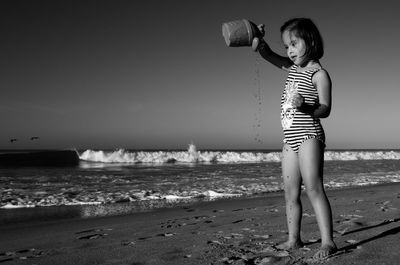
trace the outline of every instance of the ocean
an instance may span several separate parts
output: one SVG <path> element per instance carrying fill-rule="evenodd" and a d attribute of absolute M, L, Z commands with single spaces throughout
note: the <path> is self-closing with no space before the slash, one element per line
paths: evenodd
<path fill-rule="evenodd" d="M 79 157 L 79 164 L 70 166 L 28 166 L 0 167 L 0 222 L 8 221 L 17 216 L 21 219 L 31 217 L 36 214 L 78 216 L 83 218 L 146 211 L 161 207 L 174 207 L 200 201 L 208 201 L 226 198 L 234 198 L 246 196 L 259 196 L 283 190 L 281 175 L 281 152 L 276 150 L 231 150 L 197 150 L 196 146 L 190 145 L 187 150 L 154 150 L 150 151 L 128 150 L 76 150 Z M 400 182 L 400 150 L 328 150 L 325 152 L 324 183 L 326 189 L 337 189 L 355 186 L 374 185 L 384 183 Z"/>

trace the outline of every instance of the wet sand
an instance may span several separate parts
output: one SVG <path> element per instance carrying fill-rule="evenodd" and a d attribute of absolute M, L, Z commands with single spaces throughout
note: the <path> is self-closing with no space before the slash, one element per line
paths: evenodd
<path fill-rule="evenodd" d="M 323 261 L 316 261 L 311 258 L 319 248 L 319 233 L 314 214 L 307 197 L 303 194 L 303 213 L 302 236 L 306 247 L 290 252 L 277 250 L 274 246 L 286 240 L 287 234 L 283 193 L 273 193 L 259 198 L 240 198 L 210 202 L 169 209 L 161 209 L 151 212 L 87 219 L 74 218 L 62 220 L 25 222 L 0 225 L 0 264 L 38 264 L 42 265 L 65 264 L 128 264 L 132 265 L 147 264 L 300 264 L 375 264 L 399 264 L 400 256 L 399 248 L 400 238 L 400 182 L 392 184 L 328 191 L 328 196 L 332 205 L 335 237 L 339 250 L 336 254 Z"/>

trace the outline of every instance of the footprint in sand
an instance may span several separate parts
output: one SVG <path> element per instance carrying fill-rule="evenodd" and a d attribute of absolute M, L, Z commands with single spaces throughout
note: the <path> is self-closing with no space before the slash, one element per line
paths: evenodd
<path fill-rule="evenodd" d="M 162 233 L 157 235 L 159 237 L 171 237 L 175 235 L 174 233 Z"/>
<path fill-rule="evenodd" d="M 246 208 L 240 208 L 232 210 L 232 212 L 235 212 L 247 210 L 257 210 L 257 207 L 250 207 Z"/>
<path fill-rule="evenodd" d="M 354 214 L 351 214 L 347 215 L 340 215 L 341 217 L 345 219 L 345 221 L 350 221 L 356 219 L 361 218 L 364 216 Z"/>
<path fill-rule="evenodd" d="M 280 211 L 276 208 L 269 208 L 271 207 L 264 209 L 264 211 L 271 213 L 276 213 Z"/>
<path fill-rule="evenodd" d="M 245 219 L 240 219 L 232 222 L 232 224 L 235 224 L 240 223 L 246 221 L 250 221 L 250 222 L 254 221 L 254 218 L 247 218 Z"/>
<path fill-rule="evenodd" d="M 101 233 L 104 231 L 110 231 L 113 229 L 106 229 L 101 228 L 97 229 L 92 229 L 76 232 L 75 234 L 79 235 L 86 234 L 82 236 L 78 236 L 77 239 L 82 240 L 90 240 L 95 239 L 102 238 L 108 235 L 107 233 Z"/>
<path fill-rule="evenodd" d="M 187 225 L 187 223 L 183 222 L 182 223 L 178 223 L 178 219 L 174 219 L 176 220 L 168 220 L 165 222 L 160 223 L 160 227 L 163 228 L 179 228 L 179 227 Z"/>
<path fill-rule="evenodd" d="M 380 210 L 384 212 L 391 210 L 397 210 L 397 208 L 390 207 L 392 203 L 391 201 L 386 201 L 382 202 L 379 202 L 375 204 L 378 205 Z"/>
<path fill-rule="evenodd" d="M 29 249 L 25 249 L 16 251 L 11 251 L 0 253 L 0 263 L 2 263 L 18 259 L 23 260 L 31 259 L 34 258 L 38 258 L 46 254 L 44 251 L 33 248 Z"/>
<path fill-rule="evenodd" d="M 339 224 L 334 231 L 334 232 L 339 234 L 342 235 L 346 234 L 349 230 L 355 227 L 358 227 L 366 225 L 362 222 L 358 221 L 358 219 L 363 218 L 363 216 L 354 214 L 351 214 L 347 215 L 339 215 L 345 220 L 340 220 L 335 222 Z"/>
<path fill-rule="evenodd" d="M 132 247 L 136 245 L 136 242 L 127 240 L 122 240 L 121 243 L 122 246 L 128 246 Z"/>
<path fill-rule="evenodd" d="M 290 255 L 288 251 L 282 250 L 278 250 L 271 246 L 269 246 L 259 251 L 253 248 L 247 249 L 241 249 L 241 252 L 244 252 L 244 255 L 230 257 L 230 260 L 240 258 L 246 264 L 266 265 L 271 264 L 295 264 L 293 263 L 288 263 L 293 259 Z M 250 255 L 247 253 L 253 253 Z"/>
<path fill-rule="evenodd" d="M 214 218 L 217 216 L 213 216 L 201 215 L 202 216 L 187 217 L 178 219 L 168 220 L 165 222 L 160 223 L 160 227 L 163 228 L 178 228 L 183 226 L 192 225 L 196 225 L 200 223 L 198 222 L 210 223 L 214 222 L 213 221 L 209 219 Z"/>
<path fill-rule="evenodd" d="M 183 208 L 187 211 L 185 212 L 192 212 L 199 211 L 197 209 L 189 208 L 185 207 Z"/>
<path fill-rule="evenodd" d="M 92 234 L 76 238 L 80 240 L 86 239 L 84 240 L 89 240 L 93 239 L 102 238 L 108 235 L 109 234 L 103 234 L 95 233 L 97 234 Z"/>
<path fill-rule="evenodd" d="M 150 239 L 153 237 L 151 236 L 148 236 L 144 237 L 139 237 L 138 240 L 142 241 L 145 240 Z"/>
<path fill-rule="evenodd" d="M 344 242 L 351 244 L 357 244 L 359 241 L 351 239 L 347 240 Z"/>
<path fill-rule="evenodd" d="M 268 239 L 272 236 L 270 235 L 266 234 L 268 235 L 254 235 L 254 238 L 259 239 Z"/>
<path fill-rule="evenodd" d="M 141 237 L 136 240 L 144 241 L 142 240 L 146 240 L 156 237 L 172 237 L 176 235 L 176 233 L 161 233 L 154 236 L 151 236 Z"/>

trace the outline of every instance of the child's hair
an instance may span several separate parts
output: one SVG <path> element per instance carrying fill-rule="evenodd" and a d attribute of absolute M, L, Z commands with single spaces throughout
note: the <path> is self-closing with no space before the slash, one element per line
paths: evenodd
<path fill-rule="evenodd" d="M 283 24 L 281 28 L 280 27 L 281 35 L 285 31 L 287 31 L 295 34 L 296 37 L 303 39 L 306 45 L 306 49 L 305 56 L 308 60 L 318 60 L 323 57 L 324 51 L 323 42 L 322 38 L 318 29 L 312 20 L 307 18 L 295 18 L 289 20 Z"/>

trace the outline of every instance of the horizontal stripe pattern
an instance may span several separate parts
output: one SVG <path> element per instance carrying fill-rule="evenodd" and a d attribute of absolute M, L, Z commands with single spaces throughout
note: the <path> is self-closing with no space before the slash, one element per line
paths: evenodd
<path fill-rule="evenodd" d="M 290 98 L 296 92 L 303 96 L 307 105 L 315 105 L 319 104 L 319 98 L 317 89 L 314 86 L 312 82 L 312 77 L 315 72 L 319 71 L 319 69 L 313 69 L 302 72 L 297 72 L 297 66 L 293 65 L 290 70 L 285 84 L 285 88 L 281 100 L 281 118 L 284 135 L 284 143 L 289 144 L 294 151 L 297 152 L 301 144 L 307 139 L 316 138 L 325 143 L 325 136 L 324 131 L 319 119 L 314 117 L 310 114 L 304 113 L 298 110 L 290 104 Z"/>

